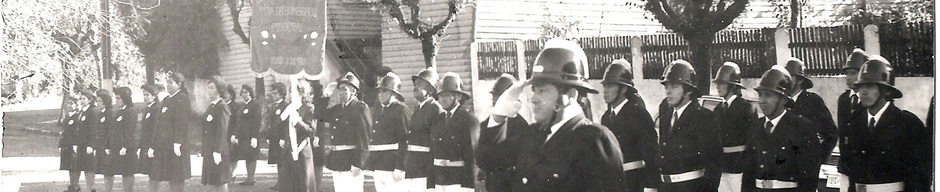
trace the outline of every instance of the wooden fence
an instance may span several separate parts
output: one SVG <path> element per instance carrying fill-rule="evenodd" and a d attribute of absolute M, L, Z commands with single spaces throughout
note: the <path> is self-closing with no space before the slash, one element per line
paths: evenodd
<path fill-rule="evenodd" d="M 847 56 L 855 48 L 864 48 L 867 41 L 874 41 L 880 48 L 880 53 L 891 62 L 897 76 L 934 76 L 934 23 L 914 23 L 912 24 L 887 24 L 878 26 L 877 35 L 880 39 L 866 39 L 864 26 L 854 25 L 789 29 L 782 33 L 777 33 L 779 29 L 762 29 L 754 30 L 722 31 L 717 34 L 709 53 L 709 63 L 712 67 L 712 75 L 725 62 L 734 62 L 740 65 L 744 78 L 759 78 L 761 74 L 772 66 L 781 62 L 780 58 L 794 57 L 802 59 L 806 64 L 807 74 L 814 76 L 825 76 L 840 75 Z M 636 36 L 596 37 L 572 39 L 581 45 L 588 58 L 591 79 L 601 79 L 606 66 L 613 60 L 623 58 L 635 63 L 642 63 L 642 76 L 647 79 L 658 79 L 669 62 L 679 59 L 689 59 L 691 55 L 683 37 L 673 33 Z M 530 74 L 535 58 L 544 45 L 545 40 L 525 40 L 518 43 L 514 41 L 494 42 L 478 42 L 477 60 L 481 79 L 490 79 L 498 77 L 502 73 L 516 74 L 521 60 L 517 58 L 520 50 L 526 65 L 526 74 Z M 639 46 L 641 57 L 634 58 L 631 46 Z M 633 38 L 639 39 L 643 44 L 637 45 L 630 43 Z M 790 34 L 785 38 L 776 38 L 777 34 Z M 639 58 L 643 61 L 634 61 Z"/>

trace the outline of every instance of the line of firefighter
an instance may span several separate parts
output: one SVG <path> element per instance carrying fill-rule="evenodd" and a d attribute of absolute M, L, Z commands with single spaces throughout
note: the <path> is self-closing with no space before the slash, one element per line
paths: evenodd
<path fill-rule="evenodd" d="M 880 56 L 867 56 L 860 48 L 853 51 L 843 69 L 849 89 L 839 97 L 837 126 L 820 96 L 807 90 L 814 85 L 804 74 L 804 62 L 792 58 L 783 66 L 774 66 L 763 74 L 757 87 L 759 116 L 753 105 L 742 97 L 741 71 L 737 64 L 728 61 L 719 68 L 713 81 L 722 100 L 712 112 L 696 102 L 703 92 L 694 83 L 697 77 L 691 63 L 679 59 L 668 64 L 661 80 L 666 97 L 659 106 L 658 117 L 652 118 L 633 83 L 633 72 L 627 60 L 615 60 L 605 69 L 602 92 L 587 84 L 587 57 L 577 44 L 563 40 L 549 40 L 534 62 L 532 79 L 519 81 L 507 73 L 497 79 L 492 91 L 494 105 L 488 118 L 481 121 L 460 105 L 470 98 L 457 74 L 449 72 L 440 77 L 432 66 L 413 76 L 413 95 L 419 103 L 414 110 L 404 104 L 400 76 L 388 70 L 378 81 L 378 106 L 372 107 L 359 99 L 360 81 L 352 72 L 338 78 L 329 97 L 321 97 L 322 89 L 305 90 L 303 86 L 289 88 L 281 83 L 274 84 L 273 104 L 262 121 L 262 103 L 255 100 L 251 85 L 243 85 L 240 94 L 244 103 L 234 102 L 235 90 L 216 76 L 209 82 L 211 104 L 203 118 L 203 183 L 225 192 L 238 160 L 246 160 L 248 179 L 241 185 L 253 185 L 256 162 L 260 152 L 262 125 L 267 124 L 268 163 L 278 165 L 278 184 L 271 189 L 282 191 L 317 191 L 324 167 L 333 171 L 335 191 L 363 191 L 364 171 L 372 172 L 376 191 L 473 191 L 475 180 L 484 180 L 488 191 L 815 191 L 820 167 L 839 141 L 842 154 L 838 164 L 842 191 L 927 191 L 929 180 L 929 131 L 914 115 L 891 104 L 903 94 L 894 87 L 890 64 Z M 152 85 L 142 87 L 148 108 L 142 118 L 142 135 L 136 144 L 125 137 L 137 113 L 109 112 L 128 108 L 130 89 L 117 87 L 118 107 L 112 107 L 108 91 L 84 92 L 64 122 L 65 131 L 60 144 L 63 170 L 70 170 L 69 191 L 79 191 L 78 178 L 84 170 L 88 188 L 94 190 L 94 183 L 87 174 L 124 175 L 125 191 L 133 187 L 133 173 L 149 174 L 151 190 L 158 191 L 160 181 L 170 181 L 171 191 L 183 191 L 182 181 L 191 177 L 185 131 L 179 129 L 188 122 L 189 104 L 181 76 L 176 74 L 167 79 L 171 96 L 158 100 L 163 87 Z M 591 121 L 579 99 L 600 92 L 608 106 L 598 125 Z M 519 114 L 523 104 L 528 106 L 535 122 L 529 123 Z M 519 98 L 526 86 L 532 88 L 529 98 Z M 110 189 L 113 177 L 108 177 L 106 189 Z M 474 165 L 479 166 L 481 173 L 475 173 Z M 117 166 L 102 166 L 105 161 Z M 100 123 L 87 120 L 101 118 Z"/>

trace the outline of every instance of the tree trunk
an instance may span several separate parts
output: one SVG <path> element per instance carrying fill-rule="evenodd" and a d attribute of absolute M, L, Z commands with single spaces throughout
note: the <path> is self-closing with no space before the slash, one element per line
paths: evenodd
<path fill-rule="evenodd" d="M 790 26 L 791 28 L 795 28 L 800 27 L 799 23 L 801 8 L 799 1 L 800 0 L 790 0 L 790 13 L 791 11 L 790 18 Z"/>
<path fill-rule="evenodd" d="M 712 38 L 715 34 L 709 34 L 707 35 L 703 34 L 701 35 L 696 35 L 692 38 L 697 40 L 688 41 L 691 54 L 691 62 L 694 68 L 698 78 L 695 83 L 702 95 L 708 95 L 710 91 L 710 85 L 711 65 L 708 57 L 709 53 L 709 48 L 712 43 Z"/>
<path fill-rule="evenodd" d="M 146 75 L 146 84 L 151 85 L 155 84 L 155 70 L 153 65 L 153 61 L 148 60 L 144 60 Z"/>
<path fill-rule="evenodd" d="M 420 38 L 420 39 L 422 46 L 422 52 L 424 56 L 426 67 L 433 67 L 437 68 L 436 60 L 437 50 L 438 52 L 437 43 L 437 38 L 434 34 L 429 37 L 424 37 Z"/>

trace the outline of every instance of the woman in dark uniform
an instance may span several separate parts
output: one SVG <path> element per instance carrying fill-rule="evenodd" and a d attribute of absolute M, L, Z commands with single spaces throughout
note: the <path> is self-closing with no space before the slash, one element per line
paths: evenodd
<path fill-rule="evenodd" d="M 228 131 L 231 112 L 228 106 L 223 100 L 222 95 L 226 94 L 225 85 L 224 81 L 218 76 L 214 76 L 207 86 L 207 94 L 212 102 L 206 111 L 202 125 L 202 152 L 203 156 L 202 177 L 201 184 L 212 186 L 213 191 L 227 191 L 228 187 L 227 183 L 231 182 L 231 174 L 229 160 L 229 136 Z"/>
<path fill-rule="evenodd" d="M 232 181 L 233 183 L 235 178 L 234 171 L 237 160 L 234 154 L 235 153 L 237 141 L 235 137 L 235 128 L 237 125 L 237 114 L 243 106 L 244 103 L 236 102 L 236 93 L 232 85 L 226 85 L 225 90 L 225 94 L 222 95 L 223 100 L 229 108 L 231 113 L 229 120 L 229 128 L 227 137 L 229 142 L 229 169 L 230 167 L 229 173 L 232 177 Z"/>
<path fill-rule="evenodd" d="M 112 124 L 110 120 L 113 116 L 112 104 L 113 104 L 111 92 L 100 88 L 96 93 L 97 98 L 95 102 L 98 108 L 94 109 L 97 119 L 93 119 L 91 126 L 95 127 L 96 133 L 96 141 L 94 146 L 95 150 L 96 168 L 96 174 L 105 175 L 111 172 L 111 165 L 110 155 L 111 151 L 107 148 L 108 146 L 110 129 Z M 111 187 L 106 183 L 105 189 L 109 189 Z"/>
<path fill-rule="evenodd" d="M 68 99 L 69 103 L 69 111 L 67 116 L 59 122 L 63 129 L 62 136 L 59 142 L 60 160 L 60 170 L 69 170 L 69 183 L 67 192 L 80 191 L 78 181 L 82 171 L 76 166 L 78 162 L 77 158 L 78 150 L 77 142 L 79 138 L 78 137 L 79 119 L 80 113 L 78 103 L 78 98 L 74 95 L 70 94 Z"/>
<path fill-rule="evenodd" d="M 158 93 L 161 92 L 160 87 L 153 85 L 145 85 L 141 87 L 144 91 L 143 94 L 144 101 L 148 105 L 141 123 L 141 132 L 138 153 L 139 158 L 138 165 L 138 173 L 146 174 L 149 175 L 149 186 L 151 191 L 158 191 L 158 184 L 159 180 L 156 173 L 160 166 L 156 165 L 158 161 L 154 157 L 154 151 L 153 146 L 155 138 L 154 130 L 155 130 L 160 122 L 158 121 L 161 114 L 162 104 L 157 97 Z"/>
<path fill-rule="evenodd" d="M 94 175 L 96 163 L 94 146 L 97 140 L 97 133 L 96 126 L 92 126 L 93 122 L 97 122 L 97 107 L 95 107 L 96 96 L 94 92 L 87 90 L 83 91 L 79 100 L 79 104 L 84 107 L 79 113 L 79 117 L 77 121 L 78 126 L 77 135 L 78 139 L 76 143 L 78 147 L 79 153 L 77 159 L 76 170 L 84 171 L 85 173 L 86 188 L 90 190 L 94 191 L 95 175 Z"/>
<path fill-rule="evenodd" d="M 244 102 L 239 110 L 234 110 L 233 118 L 238 119 L 239 124 L 230 125 L 230 131 L 234 136 L 235 141 L 232 146 L 233 148 L 231 167 L 233 171 L 236 167 L 238 160 L 245 160 L 247 175 L 247 180 L 239 184 L 242 185 L 254 185 L 255 181 L 254 177 L 257 160 L 260 152 L 259 143 L 260 133 L 262 124 L 262 116 L 261 101 L 253 99 L 254 95 L 252 86 L 246 84 L 242 86 L 240 94 Z"/>
<path fill-rule="evenodd" d="M 183 184 L 185 180 L 191 178 L 190 147 L 188 140 L 189 123 L 191 116 L 191 104 L 189 98 L 188 92 L 183 82 L 185 79 L 182 74 L 176 73 L 167 78 L 167 90 L 172 94 L 165 98 L 159 121 L 166 123 L 161 123 L 156 127 L 154 144 L 155 152 L 154 156 L 158 159 L 160 167 L 156 177 L 161 181 L 169 181 L 171 191 L 177 192 L 181 192 L 185 189 Z"/>
<path fill-rule="evenodd" d="M 108 136 L 106 151 L 110 151 L 110 156 L 109 171 L 104 173 L 107 192 L 113 190 L 114 175 L 122 175 L 122 182 L 124 191 L 133 191 L 134 181 L 134 175 L 136 172 L 137 149 L 135 145 L 134 135 L 137 127 L 138 114 L 134 107 L 130 89 L 126 87 L 119 87 L 114 90 L 116 95 L 115 100 L 116 107 L 113 118 L 109 119 L 111 126 Z"/>

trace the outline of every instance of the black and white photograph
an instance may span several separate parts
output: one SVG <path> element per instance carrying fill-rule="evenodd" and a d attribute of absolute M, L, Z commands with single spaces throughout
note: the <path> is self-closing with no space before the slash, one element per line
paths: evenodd
<path fill-rule="evenodd" d="M 935 192 L 936 140 L 935 127 L 937 8 L 934 0 L 5 0 L 0 3 L 0 111 L 0 191 L 54 192 L 171 191 L 387 192 L 535 192 L 550 191 L 631 192 Z"/>

